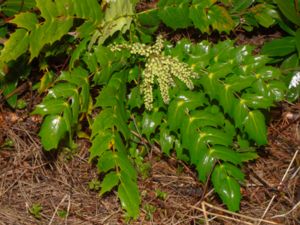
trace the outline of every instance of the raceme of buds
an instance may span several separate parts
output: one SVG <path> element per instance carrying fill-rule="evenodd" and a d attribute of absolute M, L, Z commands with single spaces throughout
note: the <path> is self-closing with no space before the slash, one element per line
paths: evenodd
<path fill-rule="evenodd" d="M 168 91 L 170 86 L 174 86 L 175 84 L 173 77 L 176 77 L 184 83 L 189 89 L 193 89 L 193 83 L 191 78 L 197 78 L 197 73 L 193 72 L 191 68 L 186 64 L 173 57 L 163 55 L 163 40 L 162 36 L 158 36 L 156 43 L 154 45 L 150 46 L 140 43 L 115 45 L 111 47 L 111 51 L 120 51 L 123 49 L 128 49 L 131 54 L 138 55 L 146 57 L 146 61 L 145 68 L 143 72 L 143 78 L 141 88 L 141 90 L 144 95 L 144 101 L 146 110 L 151 110 L 153 106 L 153 87 L 155 79 L 157 80 L 162 97 L 163 101 L 168 104 L 170 100 Z"/>

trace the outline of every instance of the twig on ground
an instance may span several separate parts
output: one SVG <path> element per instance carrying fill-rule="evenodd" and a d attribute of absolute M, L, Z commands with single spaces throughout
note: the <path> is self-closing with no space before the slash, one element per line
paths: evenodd
<path fill-rule="evenodd" d="M 57 214 L 57 212 L 60 206 L 65 200 L 68 196 L 69 199 L 71 197 L 67 194 L 66 194 L 59 203 L 55 209 L 55 210 L 48 224 L 49 225 L 51 225 L 52 224 L 56 214 Z"/>
<path fill-rule="evenodd" d="M 253 223 L 248 222 L 240 220 L 241 219 L 238 219 L 224 215 L 220 214 L 207 211 L 205 211 L 207 215 L 208 214 L 211 215 L 225 219 L 241 223 L 242 224 L 253 225 Z M 203 209 L 196 206 L 190 205 L 188 206 L 202 212 L 203 213 L 204 213 Z"/>
<path fill-rule="evenodd" d="M 268 205 L 263 214 L 259 220 L 257 224 L 258 225 L 260 225 L 263 220 L 263 219 L 269 210 L 271 206 L 272 205 L 274 200 L 275 200 L 276 196 L 277 195 L 273 195 Z"/>
<path fill-rule="evenodd" d="M 206 209 L 204 202 L 201 203 L 201 204 L 203 211 L 205 222 L 206 225 L 209 225 L 209 222 L 207 214 Z"/>
<path fill-rule="evenodd" d="M 283 214 L 279 215 L 276 215 L 271 218 L 287 217 L 285 216 L 287 216 L 300 206 L 300 201 L 296 204 L 295 204 L 293 208 L 287 212 Z"/>
<path fill-rule="evenodd" d="M 67 225 L 67 220 L 70 213 L 71 203 L 71 197 L 72 196 L 68 195 L 68 201 L 67 212 L 65 220 L 65 225 Z"/>
<path fill-rule="evenodd" d="M 281 187 L 282 186 L 285 179 L 290 169 L 298 154 L 299 150 L 299 148 L 294 154 L 294 155 L 287 169 L 286 170 L 286 171 L 283 177 L 282 178 L 281 183 L 280 181 L 279 187 Z"/>

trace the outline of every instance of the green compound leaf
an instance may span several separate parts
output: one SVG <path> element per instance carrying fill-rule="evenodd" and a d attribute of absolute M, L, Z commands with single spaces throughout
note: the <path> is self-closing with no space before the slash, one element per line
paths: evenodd
<path fill-rule="evenodd" d="M 248 114 L 248 116 L 245 122 L 245 130 L 251 139 L 255 140 L 258 145 L 263 145 L 267 144 L 267 130 L 266 128 L 264 115 L 259 111 L 257 110 L 253 110 L 255 111 L 250 111 Z"/>
<path fill-rule="evenodd" d="M 118 185 L 119 181 L 119 177 L 115 171 L 112 171 L 105 175 L 105 176 L 101 183 L 100 187 L 101 187 L 100 195 L 102 195 L 106 193 L 107 192 L 111 191 L 112 188 Z"/>
<path fill-rule="evenodd" d="M 160 18 L 165 24 L 173 29 L 184 28 L 186 28 L 191 25 L 191 21 L 189 18 L 189 0 L 160 0 L 158 4 L 159 9 L 158 14 Z M 174 18 L 178 18 L 179 19 L 174 19 Z"/>
<path fill-rule="evenodd" d="M 63 117 L 62 117 L 58 115 L 48 115 L 44 120 L 40 130 L 39 135 L 41 137 L 41 141 L 43 146 L 47 151 L 52 149 L 56 149 L 58 146 L 59 142 L 65 135 L 67 131 L 67 127 Z"/>
<path fill-rule="evenodd" d="M 28 32 L 24 29 L 17 29 L 4 44 L 4 47 L 1 52 L 0 61 L 7 62 L 12 61 L 10 60 L 15 60 L 20 56 L 27 51 L 29 43 L 29 37 Z"/>
<path fill-rule="evenodd" d="M 135 219 L 138 217 L 139 213 L 139 206 L 141 202 L 138 189 L 137 183 L 130 178 L 127 174 L 121 171 L 120 176 L 120 180 L 121 182 L 118 188 L 118 196 L 120 199 L 122 207 L 126 210 L 127 215 Z"/>
<path fill-rule="evenodd" d="M 215 190 L 218 194 L 224 203 L 225 203 L 229 210 L 234 211 L 235 211 L 239 210 L 239 206 L 241 198 L 240 187 L 239 183 L 233 177 L 229 176 L 227 169 L 228 171 L 228 169 L 222 165 L 217 165 L 213 171 L 212 176 L 212 180 L 214 187 Z"/>

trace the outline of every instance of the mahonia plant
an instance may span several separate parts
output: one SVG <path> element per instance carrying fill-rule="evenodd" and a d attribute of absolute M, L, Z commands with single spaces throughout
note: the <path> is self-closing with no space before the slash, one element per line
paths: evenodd
<path fill-rule="evenodd" d="M 123 49 L 128 49 L 132 55 L 137 55 L 142 56 L 146 58 L 145 68 L 143 71 L 143 81 L 141 87 L 144 98 L 145 108 L 148 110 L 152 110 L 153 106 L 153 89 L 155 78 L 158 80 L 159 87 L 164 103 L 168 104 L 170 100 L 169 93 L 169 86 L 175 86 L 174 78 L 172 76 L 176 77 L 184 83 L 189 89 L 193 89 L 194 85 L 191 79 L 193 78 L 197 78 L 198 74 L 193 71 L 189 66 L 174 57 L 163 55 L 163 38 L 160 34 L 157 38 L 156 42 L 153 46 L 149 46 L 142 43 L 126 44 L 115 45 L 111 47 L 112 51 L 120 51 Z"/>
<path fill-rule="evenodd" d="M 153 34 L 161 20 L 173 29 L 194 26 L 203 32 L 210 32 L 210 28 L 222 32 L 230 32 L 236 26 L 234 14 L 251 6 L 251 12 L 261 25 L 268 26 L 274 22 L 273 4 L 256 4 L 252 7 L 253 1 L 233 1 L 163 0 L 159 1 L 157 10 L 135 13 L 136 0 L 101 1 L 93 0 L 37 0 L 29 2 L 22 12 L 15 14 L 8 22 L 17 26 L 5 42 L 0 53 L 1 74 L 8 76 L 7 67 L 11 69 L 21 61 L 26 65 L 38 66 L 43 74 L 37 86 L 40 93 L 47 93 L 32 113 L 42 115 L 44 120 L 39 133 L 43 147 L 47 150 L 56 149 L 67 142 L 70 147 L 76 147 L 73 137 L 85 137 L 91 141 L 90 162 L 96 162 L 98 170 L 101 175 L 100 196 L 116 188 L 121 204 L 129 218 L 138 218 L 141 199 L 138 189 L 138 175 L 133 157 L 129 152 L 139 151 L 138 140 L 134 133 L 147 138 L 150 143 L 159 143 L 163 154 L 170 155 L 173 150 L 179 159 L 195 167 L 200 181 L 205 182 L 210 178 L 216 192 L 231 211 L 238 211 L 241 199 L 240 187 L 244 181 L 244 175 L 241 169 L 243 163 L 258 157 L 254 147 L 267 144 L 265 113 L 275 102 L 283 99 L 286 88 L 279 70 L 267 65 L 271 60 L 264 55 L 252 55 L 253 49 L 249 46 L 235 46 L 233 41 L 227 40 L 214 45 L 204 41 L 192 44 L 189 40 L 181 40 L 174 46 L 165 45 L 162 36 L 158 36 L 155 43 L 151 45 Z M 48 61 L 49 57 L 58 58 L 62 56 L 69 56 L 58 71 Z M 92 132 L 83 132 L 81 128 L 83 124 L 89 128 Z M 263 11 L 268 12 L 265 20 L 261 15 Z M 142 81 L 139 82 L 139 72 L 142 68 Z M 181 20 L 174 20 L 176 16 Z"/>

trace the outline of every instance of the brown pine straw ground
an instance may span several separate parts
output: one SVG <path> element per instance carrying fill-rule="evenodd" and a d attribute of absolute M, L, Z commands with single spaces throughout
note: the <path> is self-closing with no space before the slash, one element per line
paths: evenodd
<path fill-rule="evenodd" d="M 132 224 L 226 224 L 300 224 L 300 203 L 299 166 L 300 162 L 298 122 L 296 121 L 300 114 L 300 110 L 297 106 L 286 106 L 284 112 L 278 111 L 284 107 L 274 110 L 278 115 L 274 117 L 269 126 L 269 146 L 264 149 L 258 150 L 261 156 L 258 160 L 247 164 L 244 168 L 247 178 L 242 190 L 243 199 L 241 203 L 241 210 L 237 213 L 229 213 L 209 185 L 203 185 L 198 182 L 194 172 L 181 164 L 176 164 L 176 160 L 163 158 L 157 153 L 157 148 L 145 160 L 151 163 L 150 175 L 145 179 L 139 179 L 139 186 L 142 197 L 141 214 L 138 220 L 128 222 Z M 2 109 L 0 116 L 0 142 L 2 146 L 0 150 L 0 225 L 90 225 L 113 224 L 126 224 L 125 218 L 114 192 L 100 198 L 97 192 L 89 190 L 88 183 L 93 179 L 98 177 L 96 167 L 88 163 L 88 142 L 84 140 L 78 140 L 79 147 L 77 152 L 71 154 L 63 150 L 57 153 L 48 153 L 42 150 L 37 134 L 40 124 L 40 118 L 26 115 L 25 112 L 10 112 Z M 42 207 L 41 218 L 37 219 L 28 212 L 33 204 L 38 204 Z M 60 218 L 57 213 L 63 210 L 68 213 L 65 218 Z M 165 199 L 157 197 L 158 190 L 166 194 Z M 2 145 L 5 140 L 14 141 L 12 146 Z"/>

